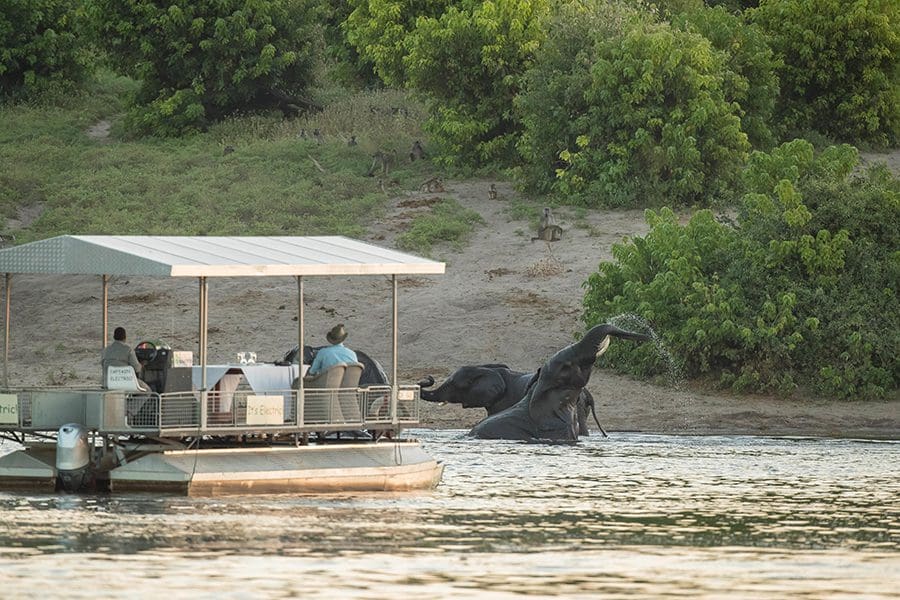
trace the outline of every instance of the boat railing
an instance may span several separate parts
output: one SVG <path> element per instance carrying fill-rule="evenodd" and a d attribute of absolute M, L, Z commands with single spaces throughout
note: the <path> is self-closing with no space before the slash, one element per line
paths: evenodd
<path fill-rule="evenodd" d="M 102 389 L 33 388 L 3 391 L 17 396 L 17 417 L 14 423 L 0 423 L 0 429 L 11 429 L 51 431 L 66 423 L 76 422 L 98 431 L 167 436 L 201 435 L 263 431 L 306 432 L 372 429 L 388 429 L 395 425 L 409 426 L 419 423 L 419 385 L 402 385 L 398 387 L 396 409 L 392 407 L 392 387 L 384 385 L 361 388 L 305 389 L 301 397 L 300 390 L 270 390 L 259 392 L 248 389 L 229 391 L 198 391 L 167 393 L 135 393 Z"/>

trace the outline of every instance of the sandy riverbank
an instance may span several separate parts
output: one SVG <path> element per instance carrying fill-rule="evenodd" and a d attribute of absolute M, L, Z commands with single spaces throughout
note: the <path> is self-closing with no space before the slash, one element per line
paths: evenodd
<path fill-rule="evenodd" d="M 403 278 L 400 282 L 401 380 L 413 382 L 430 373 L 439 381 L 459 365 L 502 362 L 521 370 L 533 370 L 555 351 L 571 342 L 579 326 L 582 283 L 601 261 L 611 259 L 611 246 L 625 237 L 647 232 L 642 210 L 590 211 L 576 223 L 573 211 L 556 211 L 566 235 L 552 247 L 552 259 L 544 242 L 531 242 L 530 223 L 510 218 L 508 201 L 515 193 L 509 185 L 495 182 L 500 195 L 495 201 L 488 198 L 489 181 L 448 182 L 445 194 L 408 193 L 392 200 L 392 208 L 371 226 L 367 240 L 388 247 L 418 211 L 428 210 L 428 200 L 440 196 L 450 197 L 481 214 L 485 221 L 465 249 L 435 248 L 434 257 L 447 263 L 445 276 Z M 733 395 L 684 387 L 677 389 L 635 381 L 598 368 L 588 386 L 596 398 L 601 421 L 606 429 L 693 434 L 752 434 L 861 437 L 900 439 L 900 398 L 882 402 L 840 402 Z M 92 382 L 99 376 L 100 278 L 20 276 L 14 280 L 10 383 L 33 384 Z M 274 361 L 296 343 L 295 284 L 291 278 L 254 280 L 212 280 L 210 291 L 210 362 L 231 361 L 237 351 L 257 351 L 259 361 Z M 366 351 L 387 367 L 390 362 L 390 282 L 386 277 L 307 279 L 307 343 L 324 344 L 324 334 L 335 322 L 345 323 L 350 333 L 347 345 Z M 113 278 L 110 289 L 110 326 L 125 324 L 132 340 L 162 339 L 177 349 L 197 349 L 196 281 L 120 278 Z M 478 421 L 484 413 L 457 407 L 425 404 L 423 423 L 427 427 L 466 428 Z"/>

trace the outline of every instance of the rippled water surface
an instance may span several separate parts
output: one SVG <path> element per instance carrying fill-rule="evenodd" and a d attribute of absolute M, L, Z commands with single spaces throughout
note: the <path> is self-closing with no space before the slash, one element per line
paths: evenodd
<path fill-rule="evenodd" d="M 82 496 L 0 493 L 0 587 L 5 597 L 124 595 L 135 597 L 191 596 L 232 598 L 324 595 L 329 598 L 419 598 L 600 597 L 897 598 L 900 588 L 900 442 L 730 437 L 693 437 L 614 434 L 609 440 L 593 436 L 574 446 L 550 446 L 465 439 L 460 431 L 414 431 L 433 455 L 447 463 L 443 481 L 435 492 L 342 496 L 244 496 L 201 498 L 143 495 Z"/>

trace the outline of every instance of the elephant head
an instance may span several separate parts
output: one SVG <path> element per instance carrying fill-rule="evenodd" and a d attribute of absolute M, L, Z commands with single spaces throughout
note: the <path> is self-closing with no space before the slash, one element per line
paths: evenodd
<path fill-rule="evenodd" d="M 525 386 L 516 383 L 524 374 L 512 371 L 504 364 L 487 364 L 475 366 L 463 366 L 452 372 L 438 388 L 430 389 L 435 380 L 430 376 L 419 382 L 421 389 L 421 399 L 430 402 L 461 404 L 465 408 L 485 408 L 489 414 L 493 414 L 509 406 L 520 398 Z M 512 402 L 505 401 L 512 396 Z"/>
<path fill-rule="evenodd" d="M 594 362 L 608 348 L 611 336 L 637 341 L 649 341 L 650 337 L 642 334 L 626 331 L 608 324 L 601 324 L 590 329 L 581 340 L 562 349 L 544 363 L 524 396 L 517 404 L 502 412 L 487 418 L 473 428 L 469 434 L 476 437 L 497 439 L 550 440 L 577 441 L 579 432 L 576 402 L 590 379 Z"/>

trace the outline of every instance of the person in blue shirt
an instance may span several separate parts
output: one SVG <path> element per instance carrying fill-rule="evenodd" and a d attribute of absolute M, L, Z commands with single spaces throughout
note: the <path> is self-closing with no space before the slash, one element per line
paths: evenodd
<path fill-rule="evenodd" d="M 356 353 L 342 344 L 348 334 L 343 324 L 339 324 L 334 327 L 326 334 L 326 338 L 330 345 L 322 348 L 318 351 L 307 373 L 307 376 L 315 375 L 320 373 L 335 365 L 342 364 L 354 363 L 358 362 Z"/>

